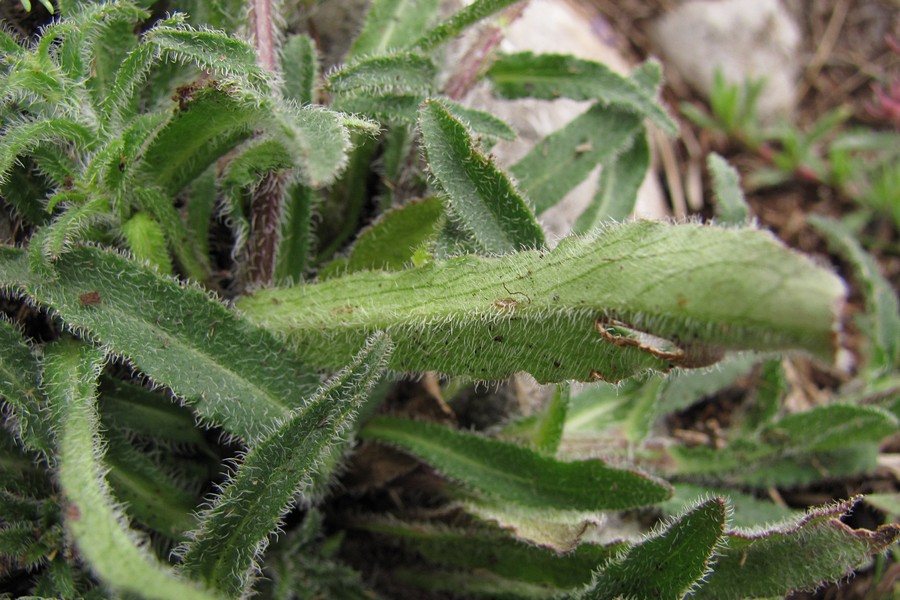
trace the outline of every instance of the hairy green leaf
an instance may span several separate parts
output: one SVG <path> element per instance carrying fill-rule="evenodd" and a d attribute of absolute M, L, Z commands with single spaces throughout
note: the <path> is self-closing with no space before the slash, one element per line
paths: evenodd
<path fill-rule="evenodd" d="M 7 123 L 3 129 L 3 134 L 0 140 L 0 187 L 7 182 L 9 172 L 14 166 L 18 157 L 28 154 L 41 145 L 48 143 L 71 143 L 79 147 L 88 148 L 95 139 L 95 132 L 88 126 L 64 117 L 56 117 L 36 120 Z"/>
<path fill-rule="evenodd" d="M 120 230 L 126 241 L 128 247 L 137 259 L 156 266 L 162 274 L 172 275 L 172 265 L 167 250 L 165 235 L 158 222 L 144 212 L 138 212 L 121 226 Z"/>
<path fill-rule="evenodd" d="M 15 326 L 4 319 L 0 318 L 0 347 L 4 348 L 0 356 L 0 398 L 8 408 L 3 414 L 11 414 L 15 434 L 25 448 L 39 452 L 48 457 L 52 455 L 52 435 L 46 413 L 46 402 L 39 388 L 39 375 L 37 361 L 31 349 Z"/>
<path fill-rule="evenodd" d="M 380 56 L 353 61 L 328 75 L 326 86 L 333 92 L 345 94 L 418 94 L 427 95 L 433 92 L 436 85 L 437 67 L 431 59 L 423 55 L 412 53 L 399 53 L 394 55 Z"/>
<path fill-rule="evenodd" d="M 368 228 L 362 231 L 352 249 L 345 266 L 347 273 L 370 269 L 400 270 L 409 265 L 415 250 L 435 235 L 436 228 L 443 216 L 442 204 L 439 198 L 431 197 L 409 203 L 399 208 L 385 212 L 379 219 Z"/>
<path fill-rule="evenodd" d="M 673 483 L 675 493 L 673 497 L 660 505 L 660 509 L 664 515 L 674 517 L 695 505 L 712 496 L 726 498 L 734 509 L 729 522 L 732 526 L 745 527 L 755 527 L 774 523 L 801 514 L 801 512 L 773 502 L 767 499 L 760 499 L 752 495 L 723 487 L 711 487 L 685 483 Z"/>
<path fill-rule="evenodd" d="M 455 37 L 468 27 L 519 1 L 520 0 L 476 0 L 452 15 L 424 34 L 414 43 L 415 47 L 426 52 L 432 50 L 450 39 Z"/>
<path fill-rule="evenodd" d="M 315 190 L 301 183 L 296 183 L 288 187 L 283 208 L 281 222 L 281 235 L 276 256 L 275 273 L 274 279 L 276 283 L 288 285 L 301 281 L 312 257 L 313 245 L 313 207 L 316 199 Z"/>
<path fill-rule="evenodd" d="M 816 453 L 844 454 L 848 459 L 857 445 L 873 445 L 900 429 L 900 422 L 889 412 L 876 406 L 858 406 L 847 404 L 833 404 L 816 407 L 807 411 L 789 414 L 755 432 L 732 439 L 726 447 L 713 449 L 705 446 L 687 447 L 673 446 L 668 450 L 678 463 L 674 470 L 683 474 L 714 474 L 751 483 L 756 480 L 776 475 L 780 464 L 783 469 L 779 479 L 789 481 L 792 474 L 792 466 L 799 459 L 821 464 L 817 470 L 822 477 L 834 468 L 839 470 L 845 466 L 839 461 L 814 461 Z"/>
<path fill-rule="evenodd" d="M 512 140 L 516 139 L 516 133 L 510 125 L 490 113 L 471 108 L 447 99 L 440 100 L 446 109 L 458 120 L 463 123 L 466 127 L 478 136 L 483 136 L 505 140 Z"/>
<path fill-rule="evenodd" d="M 530 210 L 507 177 L 490 160 L 478 151 L 465 126 L 458 120 L 437 100 L 427 100 L 420 110 L 419 118 L 427 160 L 432 174 L 440 187 L 448 196 L 448 207 L 486 252 L 499 254 L 512 252 L 526 248 L 539 248 L 544 246 L 543 232 Z"/>
<path fill-rule="evenodd" d="M 723 535 L 726 518 L 726 504 L 721 498 L 715 498 L 698 506 L 662 531 L 630 549 L 624 557 L 603 566 L 587 589 L 566 598 L 591 600 L 630 598 L 656 598 L 674 600 L 680 599 L 697 584 L 700 579 L 709 572 L 711 559 Z"/>
<path fill-rule="evenodd" d="M 104 359 L 103 353 L 84 344 L 61 342 L 46 349 L 43 367 L 44 384 L 59 428 L 57 435 L 60 485 L 67 501 L 65 511 L 66 525 L 78 548 L 79 553 L 101 580 L 114 589 L 156 599 L 183 598 L 187 600 L 217 598 L 196 585 L 181 579 L 170 569 L 154 559 L 140 541 L 137 533 L 128 527 L 126 519 L 114 502 L 109 488 L 103 476 L 105 470 L 102 454 L 99 450 L 98 416 L 96 412 L 96 384 Z"/>
<path fill-rule="evenodd" d="M 535 212 L 539 214 L 552 207 L 594 170 L 597 165 L 610 159 L 633 143 L 632 140 L 642 126 L 641 119 L 631 112 L 596 104 L 587 111 L 574 119 L 563 128 L 550 134 L 536 144 L 527 155 L 510 168 L 510 173 L 516 177 L 519 188 L 534 205 Z"/>
<path fill-rule="evenodd" d="M 362 438 L 380 441 L 400 448 L 424 460 L 439 471 L 473 489 L 476 493 L 508 503 L 545 510 L 572 511 L 597 511 L 629 508 L 651 504 L 668 498 L 671 492 L 667 484 L 631 470 L 614 468 L 599 460 L 562 462 L 520 446 L 428 423 L 388 417 L 375 417 L 359 432 Z"/>
<path fill-rule="evenodd" d="M 822 582 L 832 581 L 842 578 L 873 556 L 882 552 L 900 539 L 900 527 L 894 524 L 882 526 L 877 531 L 853 530 L 839 520 L 850 509 L 855 501 L 848 501 L 814 510 L 796 522 L 788 522 L 769 530 L 735 530 L 727 534 L 727 545 L 719 552 L 714 570 L 692 597 L 721 600 L 780 597 L 797 590 L 811 590 L 820 586 Z"/>
<path fill-rule="evenodd" d="M 587 237 L 563 239 L 553 251 L 527 251 L 500 258 L 459 257 L 396 273 L 358 273 L 320 283 L 281 290 L 265 290 L 239 300 L 239 305 L 251 320 L 286 337 L 319 367 L 340 368 L 341 361 L 361 347 L 369 332 L 387 329 L 396 345 L 390 366 L 404 372 L 437 371 L 483 379 L 497 379 L 525 370 L 543 382 L 598 379 L 619 380 L 650 368 L 666 370 L 674 363 L 689 368 L 713 363 L 723 350 L 800 348 L 827 359 L 832 353 L 835 311 L 845 291 L 840 279 L 780 245 L 769 233 L 750 229 L 724 229 L 694 224 L 676 226 L 652 221 L 607 226 Z M 677 347 L 669 348 L 661 341 L 634 339 L 634 330 L 671 341 Z"/>
<path fill-rule="evenodd" d="M 865 251 L 849 230 L 838 222 L 818 215 L 810 215 L 809 222 L 825 236 L 831 248 L 850 262 L 854 269 L 856 278 L 864 290 L 867 314 L 870 320 L 869 327 L 873 345 L 871 358 L 873 370 L 890 370 L 900 365 L 900 303 L 890 283 L 881 273 L 877 261 Z"/>
<path fill-rule="evenodd" d="M 323 490 L 314 489 L 322 479 L 321 469 L 327 465 L 336 448 L 345 446 L 344 434 L 351 426 L 361 404 L 382 373 L 391 349 L 390 339 L 383 335 L 373 338 L 345 369 L 338 373 L 302 406 L 291 413 L 283 422 L 276 425 L 273 433 L 250 450 L 232 477 L 213 500 L 211 507 L 202 514 L 199 528 L 182 551 L 184 572 L 232 596 L 237 596 L 246 584 L 255 559 L 265 549 L 270 534 L 276 531 L 283 516 L 297 498 L 306 503 Z"/>
<path fill-rule="evenodd" d="M 470 570 L 484 570 L 509 579 L 547 586 L 548 590 L 578 587 L 590 582 L 591 572 L 627 547 L 626 542 L 614 542 L 607 545 L 582 544 L 569 553 L 563 554 L 512 539 L 500 529 L 486 525 L 457 528 L 444 527 L 426 523 L 409 523 L 369 519 L 363 519 L 353 525 L 374 533 L 401 540 L 404 546 L 414 550 L 430 562 Z"/>
<path fill-rule="evenodd" d="M 202 433 L 196 426 L 193 416 L 189 409 L 175 403 L 173 399 L 157 391 L 152 391 L 141 386 L 110 378 L 102 378 L 99 407 L 104 423 L 127 433 L 153 439 L 158 442 L 197 446 L 206 449 L 207 445 Z"/>
<path fill-rule="evenodd" d="M 570 386 L 566 384 L 557 384 L 549 404 L 542 415 L 538 418 L 532 439 L 535 447 L 539 451 L 551 456 L 555 455 L 560 443 L 564 429 L 567 412 L 570 401 Z"/>
<path fill-rule="evenodd" d="M 315 43 L 309 35 L 290 35 L 281 46 L 282 90 L 283 95 L 301 105 L 313 104 L 315 100 L 315 92 L 319 71 L 318 57 Z"/>
<path fill-rule="evenodd" d="M 374 0 L 369 8 L 362 30 L 355 39 L 350 51 L 352 56 L 372 56 L 385 54 L 390 51 L 409 47 L 431 23 L 437 13 L 439 0 Z"/>
<path fill-rule="evenodd" d="M 201 416 L 244 438 L 254 439 L 268 430 L 274 420 L 285 417 L 318 382 L 318 376 L 299 364 L 294 355 L 267 333 L 259 330 L 198 289 L 182 285 L 117 254 L 90 247 L 75 248 L 55 261 L 52 275 L 41 275 L 30 271 L 24 251 L 0 248 L 0 287 L 17 291 L 54 311 L 68 328 L 96 339 L 110 351 L 128 359 L 155 382 L 168 386 L 189 403 Z"/>
<path fill-rule="evenodd" d="M 717 201 L 716 212 L 719 222 L 736 225 L 744 224 L 749 218 L 749 209 L 740 186 L 739 174 L 724 158 L 714 152 L 707 157 L 707 166 L 712 176 L 713 182 L 713 188 Z"/>
<path fill-rule="evenodd" d="M 631 215 L 637 202 L 637 196 L 650 165 L 650 151 L 645 131 L 638 131 L 627 150 L 616 156 L 604 161 L 597 190 L 590 204 L 578 218 L 573 228 L 576 233 L 585 233 L 609 220 L 623 221 Z"/>
<path fill-rule="evenodd" d="M 192 512 L 199 500 L 183 489 L 145 453 L 135 448 L 122 433 L 111 431 L 106 433 L 108 445 L 104 460 L 110 469 L 106 476 L 114 496 L 127 506 L 126 513 L 137 521 L 173 540 L 183 540 L 187 532 L 196 525 Z"/>
<path fill-rule="evenodd" d="M 653 97 L 653 92 L 639 82 L 616 73 L 605 65 L 567 55 L 547 54 L 536 55 L 530 52 L 522 52 L 501 57 L 488 70 L 487 75 L 500 95 L 507 98 L 521 98 L 528 97 L 546 99 L 565 97 L 577 100 L 595 100 L 648 117 L 669 135 L 676 135 L 679 129 L 677 125 Z"/>

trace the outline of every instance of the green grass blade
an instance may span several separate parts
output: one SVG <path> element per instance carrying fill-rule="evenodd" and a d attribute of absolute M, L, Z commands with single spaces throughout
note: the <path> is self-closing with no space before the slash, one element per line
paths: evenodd
<path fill-rule="evenodd" d="M 854 501 L 846 501 L 831 506 L 814 509 L 798 521 L 786 523 L 767 530 L 738 530 L 727 533 L 727 545 L 719 552 L 714 570 L 692 597 L 701 599 L 730 600 L 753 598 L 783 597 L 794 591 L 815 589 L 825 582 L 836 581 L 849 575 L 852 570 L 866 563 L 872 557 L 885 551 L 900 539 L 900 526 L 893 524 L 881 526 L 875 531 L 855 530 L 842 523 L 840 518 L 851 509 Z"/>
<path fill-rule="evenodd" d="M 39 374 L 37 361 L 31 349 L 15 326 L 6 320 L 0 317 L 0 347 L 4 348 L 0 356 L 0 398 L 7 407 L 3 412 L 10 415 L 8 423 L 12 424 L 15 435 L 25 448 L 39 452 L 46 457 L 52 456 L 52 436 L 49 422 L 46 418 L 46 402 L 39 388 Z"/>
<path fill-rule="evenodd" d="M 588 236 L 563 239 L 553 251 L 528 251 L 494 259 L 469 256 L 435 261 L 420 268 L 393 273 L 358 273 L 316 284 L 278 290 L 263 290 L 240 300 L 238 305 L 251 320 L 288 339 L 311 360 L 314 355 L 320 368 L 337 368 L 375 331 L 388 330 L 396 346 L 390 367 L 403 372 L 437 371 L 483 379 L 497 379 L 525 370 L 543 382 L 598 379 L 619 380 L 651 368 L 666 370 L 674 363 L 689 368 L 713 363 L 723 350 L 802 349 L 828 360 L 832 357 L 836 314 L 845 286 L 835 275 L 779 244 L 771 234 L 753 229 L 727 229 L 691 224 L 675 226 L 654 221 L 610 225 Z M 661 343 L 637 343 L 627 330 L 639 330 L 670 341 L 677 349 Z"/>
<path fill-rule="evenodd" d="M 465 126 L 458 120 L 437 100 L 427 100 L 420 110 L 419 121 L 430 171 L 441 189 L 448 195 L 448 209 L 472 234 L 483 250 L 489 253 L 503 254 L 527 248 L 539 248 L 544 246 L 543 233 L 533 214 L 506 175 L 478 150 Z"/>
<path fill-rule="evenodd" d="M 375 417 L 360 430 L 360 437 L 383 442 L 400 448 L 422 459 L 447 476 L 480 494 L 506 503 L 543 510 L 572 511 L 594 511 L 624 509 L 647 505 L 667 499 L 671 494 L 671 488 L 663 482 L 631 470 L 614 468 L 599 460 L 562 462 L 518 445 L 491 439 L 433 424 L 389 417 Z"/>
<path fill-rule="evenodd" d="M 103 353 L 88 346 L 72 342 L 62 342 L 47 348 L 43 368 L 44 385 L 57 422 L 58 468 L 59 482 L 66 499 L 65 515 L 67 528 L 75 543 L 81 557 L 104 583 L 113 589 L 151 599 L 182 598 L 186 600 L 204 600 L 218 597 L 189 582 L 182 580 L 172 570 L 156 561 L 149 553 L 136 532 L 130 529 L 120 509 L 116 506 L 104 477 L 105 468 L 100 447 L 99 420 L 96 410 L 96 383 L 104 361 Z"/>
<path fill-rule="evenodd" d="M 182 550 L 184 572 L 231 596 L 239 595 L 247 582 L 255 560 L 264 550 L 270 535 L 276 531 L 284 515 L 297 499 L 308 503 L 320 490 L 314 489 L 323 479 L 321 469 L 330 465 L 335 449 L 345 446 L 345 433 L 351 427 L 360 406 L 383 372 L 391 347 L 390 340 L 383 334 L 372 339 L 347 367 L 332 378 L 305 404 L 276 426 L 274 433 L 251 448 L 233 476 L 212 501 L 211 507 L 202 514 L 199 528 Z"/>
<path fill-rule="evenodd" d="M 597 191 L 590 204 L 575 222 L 574 229 L 575 233 L 585 233 L 609 220 L 623 221 L 629 217 L 634 209 L 639 191 L 650 165 L 650 152 L 646 132 L 642 130 L 635 135 L 629 148 L 619 155 L 603 163 Z"/>
<path fill-rule="evenodd" d="M 726 504 L 721 498 L 715 498 L 698 506 L 656 535 L 633 547 L 623 558 L 603 567 L 586 590 L 567 597 L 588 600 L 614 600 L 618 598 L 642 598 L 681 599 L 710 569 L 711 559 L 723 535 L 726 519 Z"/>
<path fill-rule="evenodd" d="M 871 362 L 872 371 L 891 370 L 900 365 L 900 303 L 890 283 L 880 271 L 877 261 L 865 251 L 849 230 L 839 222 L 817 215 L 810 215 L 809 222 L 825 236 L 831 248 L 850 262 L 854 269 L 856 278 L 864 291 L 869 332 L 873 343 Z"/>
<path fill-rule="evenodd" d="M 318 384 L 318 376 L 298 363 L 295 355 L 264 331 L 257 329 L 200 290 L 178 283 L 115 253 L 84 246 L 61 256 L 54 264 L 54 274 L 46 277 L 30 271 L 24 251 L 0 248 L 0 287 L 17 291 L 54 311 L 71 330 L 90 336 L 115 354 L 126 358 L 155 382 L 169 387 L 188 402 L 204 418 L 245 439 L 254 439 L 268 431 L 272 422 L 287 415 Z"/>
<path fill-rule="evenodd" d="M 319 68 L 318 57 L 315 43 L 310 36 L 302 34 L 289 36 L 281 47 L 282 86 L 281 90 L 284 97 L 292 100 L 301 105 L 312 104 L 315 100 L 315 92 L 319 74 Z"/>
<path fill-rule="evenodd" d="M 472 25 L 519 1 L 520 0 L 476 0 L 461 9 L 420 37 L 414 44 L 416 48 L 428 52 L 461 33 Z"/>
<path fill-rule="evenodd" d="M 595 104 L 588 111 L 577 117 L 564 127 L 550 134 L 536 144 L 528 154 L 510 168 L 510 173 L 516 178 L 519 188 L 533 203 L 536 214 L 540 214 L 553 206 L 590 174 L 598 164 L 605 162 L 632 144 L 632 140 L 642 126 L 641 118 L 631 112 Z"/>
<path fill-rule="evenodd" d="M 372 56 L 385 54 L 392 50 L 407 48 L 412 45 L 435 18 L 440 0 L 374 0 L 369 9 L 362 30 L 354 41 L 350 51 L 352 56 Z"/>
<path fill-rule="evenodd" d="M 713 182 L 713 188 L 717 202 L 716 207 L 716 214 L 719 221 L 726 224 L 737 225 L 745 224 L 749 217 L 749 209 L 740 186 L 739 174 L 735 168 L 728 164 L 724 158 L 714 152 L 707 157 L 707 166 L 712 176 Z"/>
<path fill-rule="evenodd" d="M 677 135 L 678 126 L 654 98 L 652 92 L 642 82 L 619 75 L 603 64 L 577 58 L 570 55 L 543 54 L 537 55 L 530 52 L 523 52 L 500 57 L 486 73 L 498 94 L 507 98 L 526 98 L 554 99 L 564 97 L 580 100 L 596 100 L 649 118 L 669 135 Z"/>

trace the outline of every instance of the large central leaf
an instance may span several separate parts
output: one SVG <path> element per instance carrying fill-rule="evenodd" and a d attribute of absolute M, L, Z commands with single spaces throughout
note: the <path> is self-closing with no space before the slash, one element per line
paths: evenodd
<path fill-rule="evenodd" d="M 498 258 L 462 257 L 396 273 L 365 272 L 306 286 L 262 291 L 238 303 L 249 318 L 268 329 L 288 336 L 316 366 L 337 368 L 361 346 L 369 333 L 387 329 L 396 345 L 390 367 L 403 371 L 435 371 L 484 379 L 502 378 L 517 371 L 528 371 L 540 381 L 621 379 L 646 369 L 699 366 L 713 362 L 726 350 L 769 350 L 802 349 L 823 358 L 830 358 L 834 349 L 836 314 L 845 291 L 839 278 L 779 244 L 769 233 L 751 229 L 724 229 L 694 224 L 675 226 L 651 221 L 610 226 L 588 237 L 564 239 L 554 251 L 527 251 Z"/>

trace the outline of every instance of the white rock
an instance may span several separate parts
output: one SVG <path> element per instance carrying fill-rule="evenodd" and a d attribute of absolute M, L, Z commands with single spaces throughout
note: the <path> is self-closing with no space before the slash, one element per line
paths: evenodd
<path fill-rule="evenodd" d="M 760 117 L 770 121 L 778 116 L 790 115 L 795 103 L 796 81 L 798 70 L 798 54 L 801 38 L 800 30 L 789 13 L 778 0 L 690 0 L 663 17 L 655 24 L 650 33 L 666 59 L 697 91 L 709 98 L 716 69 L 721 69 L 727 80 L 734 83 L 741 83 L 749 79 L 766 78 L 766 88 L 759 101 Z"/>
<path fill-rule="evenodd" d="M 557 0 L 531 0 L 522 16 L 509 27 L 500 49 L 505 52 L 532 51 L 538 53 L 564 53 L 603 63 L 620 73 L 628 73 L 628 64 L 616 49 L 607 44 L 592 30 L 590 22 L 568 2 Z M 529 99 L 508 101 L 493 98 L 486 86 L 479 86 L 465 99 L 466 103 L 491 112 L 511 124 L 520 136 L 515 142 L 503 142 L 492 148 L 492 154 L 502 165 L 511 166 L 546 135 L 562 127 L 589 107 L 591 102 L 577 102 L 565 99 L 546 101 Z M 551 243 L 567 234 L 577 218 L 593 197 L 598 179 L 598 169 L 584 182 L 571 191 L 559 204 L 541 215 L 540 220 L 547 231 Z M 661 187 L 651 170 L 639 192 L 635 213 L 645 218 L 664 218 L 669 214 Z"/>

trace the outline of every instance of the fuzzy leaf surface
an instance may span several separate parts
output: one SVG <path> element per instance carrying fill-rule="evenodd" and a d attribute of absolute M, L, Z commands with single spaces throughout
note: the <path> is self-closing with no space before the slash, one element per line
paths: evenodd
<path fill-rule="evenodd" d="M 431 197 L 409 203 L 399 208 L 387 211 L 367 229 L 363 230 L 354 245 L 346 263 L 346 272 L 353 272 L 370 269 L 382 269 L 392 271 L 401 270 L 411 262 L 414 251 L 434 235 L 437 227 L 444 214 L 442 204 L 439 198 Z"/>
<path fill-rule="evenodd" d="M 362 30 L 354 41 L 350 51 L 353 56 L 368 56 L 381 55 L 393 50 L 405 48 L 413 44 L 436 16 L 439 0 L 374 0 L 369 7 Z"/>
<path fill-rule="evenodd" d="M 618 108 L 595 104 L 587 111 L 574 119 L 564 127 L 550 134 L 536 144 L 533 149 L 510 169 L 511 174 L 516 177 L 519 188 L 534 204 L 535 212 L 539 214 L 555 205 L 573 188 L 586 178 L 597 165 L 613 157 L 631 144 L 633 138 L 642 126 L 641 118 L 633 113 Z"/>
<path fill-rule="evenodd" d="M 0 359 L 0 399 L 10 408 L 2 410 L 6 414 L 10 414 L 14 417 L 15 433 L 19 440 L 26 448 L 40 452 L 47 456 L 52 455 L 52 434 L 46 416 L 46 402 L 39 388 L 39 373 L 37 360 L 31 349 L 15 326 L 4 319 L 0 319 L 0 345 L 3 349 Z"/>
<path fill-rule="evenodd" d="M 864 290 L 867 312 L 871 321 L 869 325 L 874 347 L 873 366 L 877 369 L 891 370 L 900 364 L 900 303 L 890 283 L 881 272 L 877 261 L 863 249 L 852 233 L 839 222 L 817 215 L 810 215 L 809 222 L 825 236 L 831 248 L 849 261 L 855 270 L 855 275 Z"/>
<path fill-rule="evenodd" d="M 99 420 L 96 410 L 96 383 L 104 361 L 103 353 L 86 345 L 73 342 L 62 342 L 47 349 L 43 366 L 44 385 L 59 428 L 57 435 L 60 486 L 67 500 L 66 525 L 78 548 L 80 556 L 103 581 L 112 588 L 154 599 L 183 598 L 187 600 L 205 600 L 219 597 L 179 577 L 172 570 L 158 562 L 142 544 L 136 532 L 130 529 L 124 516 L 114 502 L 108 485 L 104 479 L 105 467 L 99 449 Z"/>
<path fill-rule="evenodd" d="M 312 104 L 315 100 L 315 92 L 319 71 L 317 51 L 314 40 L 309 36 L 304 34 L 290 35 L 281 47 L 282 89 L 284 96 L 293 100 L 301 105 Z"/>
<path fill-rule="evenodd" d="M 419 121 L 430 171 L 443 191 L 448 195 L 448 207 L 486 252 L 500 254 L 512 252 L 525 248 L 538 248 L 544 245 L 543 232 L 532 213 L 507 176 L 486 157 L 479 152 L 466 127 L 446 108 L 438 101 L 428 99 L 419 111 Z"/>
<path fill-rule="evenodd" d="M 318 375 L 302 366 L 274 337 L 248 323 L 199 289 L 182 285 L 120 255 L 91 247 L 79 247 L 57 259 L 52 275 L 39 275 L 30 270 L 26 254 L 18 249 L 0 248 L 0 287 L 17 291 L 55 312 L 70 329 L 95 339 L 115 354 L 125 357 L 146 375 L 184 398 L 203 417 L 242 437 L 252 440 L 267 430 L 273 421 L 287 415 L 318 383 Z"/>
<path fill-rule="evenodd" d="M 499 379 L 524 370 L 542 382 L 598 379 L 619 380 L 650 368 L 666 370 L 673 363 L 691 367 L 712 363 L 723 350 L 800 348 L 828 360 L 832 353 L 835 311 L 844 293 L 843 283 L 832 274 L 779 244 L 769 233 L 751 229 L 727 229 L 691 224 L 675 226 L 654 221 L 610 225 L 587 236 L 563 239 L 553 251 L 526 251 L 498 258 L 468 256 L 435 261 L 420 268 L 393 273 L 358 273 L 320 283 L 277 290 L 263 290 L 237 303 L 250 320 L 290 339 L 315 366 L 335 368 L 361 347 L 369 333 L 386 329 L 396 345 L 390 368 L 406 372 L 438 371 L 482 379 Z M 637 344 L 620 329 L 618 334 L 598 330 L 598 324 L 618 322 L 672 342 L 681 349 L 665 355 L 660 348 Z"/>
<path fill-rule="evenodd" d="M 521 446 L 428 423 L 388 417 L 377 417 L 369 421 L 360 432 L 360 437 L 383 442 L 400 448 L 422 459 L 450 478 L 483 495 L 513 504 L 549 510 L 572 511 L 593 511 L 623 509 L 647 505 L 667 499 L 672 494 L 669 486 L 649 476 L 631 470 L 614 468 L 599 460 L 562 462 Z"/>
<path fill-rule="evenodd" d="M 574 229 L 575 233 L 585 233 L 609 220 L 623 221 L 633 212 L 637 199 L 638 192 L 643 182 L 650 165 L 650 151 L 645 131 L 638 131 L 627 150 L 604 162 L 597 190 L 590 204 L 575 222 Z"/>
<path fill-rule="evenodd" d="M 900 525 L 885 525 L 874 531 L 852 529 L 840 521 L 840 517 L 851 509 L 853 502 L 849 501 L 813 510 L 799 521 L 786 523 L 769 530 L 737 530 L 726 533 L 727 545 L 719 552 L 714 570 L 693 597 L 705 599 L 728 600 L 744 598 L 764 598 L 788 595 L 791 591 L 816 589 L 821 583 L 840 579 L 867 561 L 870 557 L 883 552 L 900 539 Z"/>
<path fill-rule="evenodd" d="M 312 501 L 314 480 L 322 477 L 321 470 L 327 466 L 335 448 L 344 446 L 346 429 L 351 427 L 360 406 L 383 372 L 391 347 L 390 340 L 383 334 L 372 339 L 347 367 L 332 378 L 310 399 L 278 425 L 275 432 L 250 450 L 234 475 L 212 502 L 212 506 L 202 514 L 200 527 L 183 551 L 183 570 L 193 577 L 232 596 L 238 596 L 247 582 L 253 562 L 266 546 L 268 538 L 277 528 L 283 516 L 298 497 L 303 502 Z"/>
<path fill-rule="evenodd" d="M 669 600 L 679 600 L 709 569 L 709 562 L 724 532 L 726 516 L 726 504 L 721 498 L 715 498 L 696 507 L 660 533 L 633 547 L 624 557 L 603 567 L 586 590 L 566 597 L 570 599 L 589 600 L 614 600 L 618 598 L 657 598 Z"/>
<path fill-rule="evenodd" d="M 450 39 L 456 36 L 472 25 L 519 1 L 520 0 L 476 0 L 461 9 L 420 37 L 415 43 L 415 47 L 425 51 L 430 51 Z"/>
<path fill-rule="evenodd" d="M 716 198 L 716 213 L 719 220 L 723 223 L 738 225 L 745 223 L 749 216 L 749 209 L 740 186 L 739 173 L 724 158 L 715 153 L 711 153 L 707 160 L 707 166 L 712 176 L 713 182 L 713 188 Z"/>
<path fill-rule="evenodd" d="M 362 521 L 357 525 L 368 531 L 401 540 L 405 546 L 413 549 L 432 563 L 477 571 L 485 570 L 516 581 L 522 581 L 558 589 L 573 588 L 590 583 L 591 573 L 597 566 L 610 560 L 628 545 L 624 542 L 615 542 L 607 545 L 581 544 L 570 552 L 564 554 L 515 540 L 497 528 L 482 525 L 468 528 L 454 528 L 437 526 L 426 523 L 409 523 L 378 520 Z"/>
<path fill-rule="evenodd" d="M 669 135 L 676 135 L 679 127 L 653 97 L 653 90 L 639 81 L 620 75 L 601 63 L 584 60 L 570 55 L 552 54 L 534 54 L 529 51 L 504 56 L 493 63 L 487 74 L 498 94 L 506 98 L 537 98 L 550 100 L 563 97 L 579 100 L 595 100 L 648 117 Z"/>
<path fill-rule="evenodd" d="M 414 94 L 430 94 L 436 86 L 437 67 L 428 57 L 413 53 L 400 53 L 391 55 L 380 56 L 354 61 L 329 74 L 327 78 L 327 88 L 336 93 L 356 93 L 369 94 L 373 93 Z"/>

